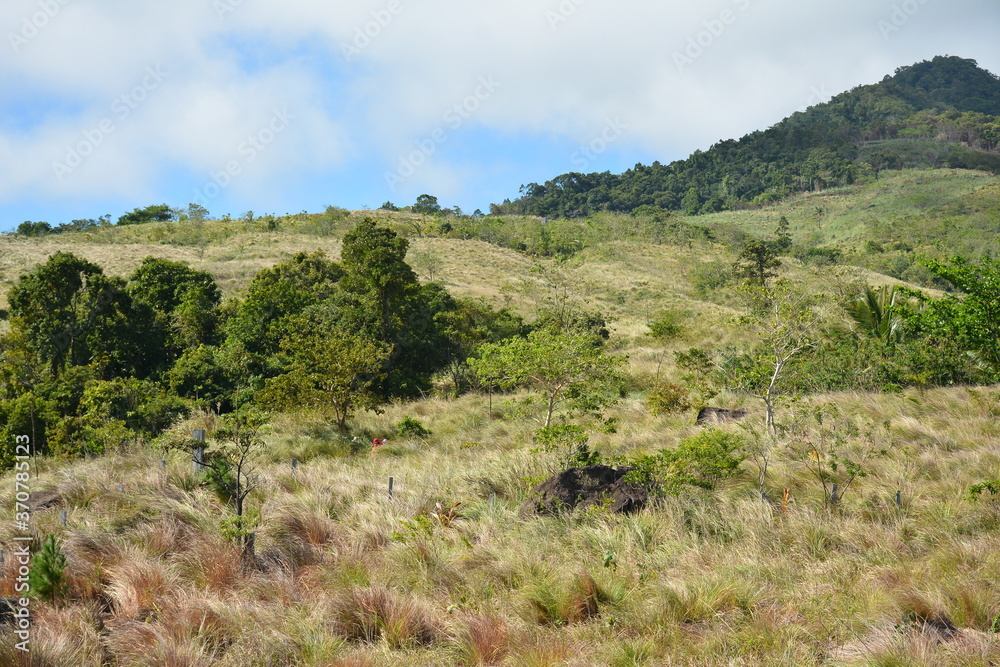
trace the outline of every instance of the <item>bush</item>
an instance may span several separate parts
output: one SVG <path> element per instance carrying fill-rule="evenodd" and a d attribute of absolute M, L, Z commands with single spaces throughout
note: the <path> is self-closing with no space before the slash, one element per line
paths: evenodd
<path fill-rule="evenodd" d="M 647 407 L 652 414 L 669 414 L 683 412 L 691 408 L 690 393 L 686 388 L 678 384 L 670 382 L 658 382 L 650 391 L 646 403 Z"/>
<path fill-rule="evenodd" d="M 678 495 L 686 485 L 711 490 L 721 481 L 734 475 L 745 457 L 737 453 L 746 446 L 744 438 L 737 434 L 711 429 L 682 440 L 674 450 L 661 450 L 656 454 L 637 457 L 627 462 L 634 468 L 626 477 L 627 481 L 641 485 L 657 495 Z"/>
<path fill-rule="evenodd" d="M 421 438 L 429 436 L 433 433 L 426 428 L 419 420 L 406 416 L 396 425 L 397 434 L 402 437 L 416 437 Z"/>
<path fill-rule="evenodd" d="M 64 575 L 67 560 L 53 534 L 49 534 L 44 541 L 40 550 L 34 554 L 31 560 L 31 569 L 29 575 L 29 584 L 31 593 L 36 597 L 52 602 L 61 597 L 65 594 L 67 585 Z"/>
<path fill-rule="evenodd" d="M 673 311 L 665 310 L 657 313 L 648 324 L 652 336 L 658 340 L 663 341 L 668 341 L 676 338 L 682 333 L 683 329 L 681 322 L 683 318 L 683 314 Z"/>
<path fill-rule="evenodd" d="M 589 436 L 584 427 L 572 424 L 553 424 L 537 429 L 534 433 L 534 440 L 540 447 L 534 451 L 561 452 L 560 465 L 565 468 L 584 467 L 598 464 L 600 460 L 600 455 L 598 451 L 590 449 L 588 444 Z"/>

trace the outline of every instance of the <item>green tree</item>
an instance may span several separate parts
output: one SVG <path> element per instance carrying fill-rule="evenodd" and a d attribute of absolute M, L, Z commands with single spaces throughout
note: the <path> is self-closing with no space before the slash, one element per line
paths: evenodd
<path fill-rule="evenodd" d="M 777 397 L 782 393 L 782 381 L 792 359 L 815 346 L 815 339 L 819 332 L 821 315 L 812 297 L 795 293 L 788 281 L 780 281 L 772 287 L 745 284 L 744 294 L 747 312 L 738 319 L 739 326 L 756 338 L 756 343 L 744 353 L 732 356 L 723 363 L 722 367 L 731 385 L 763 401 L 766 413 L 765 425 L 772 438 L 776 438 L 775 410 Z"/>
<path fill-rule="evenodd" d="M 439 312 L 435 317 L 441 326 L 448 345 L 448 372 L 451 376 L 456 392 L 460 392 L 472 382 L 468 360 L 478 356 L 482 346 L 488 343 L 498 343 L 506 339 L 526 334 L 526 328 L 522 318 L 506 309 L 495 310 L 482 299 L 457 299 L 455 308 Z"/>
<path fill-rule="evenodd" d="M 141 350 L 133 304 L 122 279 L 106 277 L 99 266 L 68 253 L 58 252 L 49 257 L 47 262 L 21 277 L 9 293 L 11 329 L 24 335 L 23 339 L 33 353 L 57 375 L 70 366 L 97 364 L 108 375 L 128 374 L 140 371 Z"/>
<path fill-rule="evenodd" d="M 427 194 L 422 194 L 417 197 L 416 202 L 412 207 L 413 211 L 417 213 L 431 215 L 440 212 L 441 210 L 437 197 Z"/>
<path fill-rule="evenodd" d="M 681 209 L 688 215 L 697 215 L 701 208 L 701 199 L 700 194 L 697 188 L 691 187 L 684 195 L 681 201 Z"/>
<path fill-rule="evenodd" d="M 991 370 L 995 377 L 1000 376 L 1000 261 L 985 255 L 977 266 L 960 257 L 955 257 L 947 264 L 931 260 L 923 262 L 932 272 L 948 281 L 964 293 L 961 297 L 949 295 L 942 299 L 930 302 L 922 322 L 924 332 L 942 336 L 950 334 L 969 352 L 974 353 L 979 361 Z"/>
<path fill-rule="evenodd" d="M 201 461 L 205 468 L 205 478 L 216 490 L 222 499 L 230 503 L 235 513 L 235 518 L 229 522 L 229 532 L 242 543 L 245 557 L 251 555 L 250 529 L 252 521 L 251 514 L 247 512 L 247 498 L 260 484 L 257 468 L 257 459 L 264 445 L 259 432 L 266 422 L 266 416 L 260 412 L 243 409 L 226 416 L 222 426 L 213 436 L 218 443 L 217 448 L 205 454 Z"/>
<path fill-rule="evenodd" d="M 903 321 L 899 314 L 893 310 L 897 304 L 897 300 L 903 293 L 894 286 L 883 286 L 878 290 L 866 285 L 864 292 L 857 298 L 847 304 L 846 311 L 855 324 L 864 334 L 881 342 L 886 345 L 891 345 L 901 340 L 903 331 Z"/>
<path fill-rule="evenodd" d="M 65 574 L 67 559 L 54 535 L 50 533 L 42 543 L 41 548 L 32 556 L 28 582 L 32 595 L 52 603 L 66 594 L 67 586 Z"/>
<path fill-rule="evenodd" d="M 624 361 L 622 357 L 607 355 L 592 335 L 584 333 L 560 333 L 542 329 L 531 332 L 526 338 L 513 338 L 502 342 L 482 345 L 478 359 L 470 359 L 469 363 L 483 384 L 504 388 L 527 387 L 535 390 L 542 404 L 544 427 L 550 426 L 557 410 L 564 405 L 570 413 L 593 414 L 615 401 L 615 393 L 619 380 L 618 370 Z"/>
<path fill-rule="evenodd" d="M 205 207 L 195 203 L 189 203 L 187 215 L 190 220 L 196 222 L 203 222 L 210 216 L 209 212 Z"/>
<path fill-rule="evenodd" d="M 132 212 L 123 214 L 117 221 L 117 225 L 124 225 L 141 224 L 151 222 L 168 221 L 174 218 L 174 213 L 167 204 L 146 206 L 145 208 L 136 208 Z"/>
<path fill-rule="evenodd" d="M 781 263 L 770 244 L 757 240 L 751 240 L 745 244 L 734 264 L 734 273 L 737 277 L 764 288 L 769 280 L 777 276 L 776 269 L 780 268 Z"/>
<path fill-rule="evenodd" d="M 310 254 L 303 252 L 298 253 L 289 260 L 259 272 L 250 283 L 245 298 L 233 307 L 231 315 L 226 325 L 227 347 L 235 347 L 247 352 L 250 372 L 261 373 L 270 357 L 277 353 L 282 339 L 289 332 L 289 321 L 307 308 L 329 298 L 336 293 L 344 272 L 340 264 L 331 260 L 321 250 Z"/>
<path fill-rule="evenodd" d="M 379 319 L 381 341 L 386 342 L 392 340 L 401 323 L 393 317 L 400 312 L 405 300 L 419 288 L 416 275 L 405 261 L 409 242 L 387 227 L 379 226 L 375 220 L 369 217 L 364 219 L 345 235 L 341 253 L 342 264 L 345 271 L 343 287 L 370 300 Z"/>
<path fill-rule="evenodd" d="M 282 348 L 290 357 L 287 371 L 267 381 L 260 399 L 267 405 L 286 410 L 311 409 L 331 418 L 343 433 L 348 430 L 348 421 L 358 409 L 376 409 L 382 400 L 373 389 L 389 351 L 378 344 L 347 331 L 332 329 L 300 320 L 302 329 L 283 341 Z"/>
<path fill-rule="evenodd" d="M 171 392 L 183 397 L 194 400 L 208 407 L 218 406 L 224 410 L 229 410 L 231 396 L 235 386 L 234 381 L 224 364 L 219 359 L 219 349 L 204 344 L 186 350 L 165 375 L 165 379 Z"/>
<path fill-rule="evenodd" d="M 148 311 L 145 315 L 148 321 L 144 322 L 145 348 L 153 367 L 162 368 L 173 363 L 187 347 L 218 343 L 218 309 L 221 299 L 221 293 L 213 276 L 208 272 L 192 269 L 180 263 L 147 256 L 129 278 L 128 291 L 137 307 L 137 313 L 144 307 Z"/>
<path fill-rule="evenodd" d="M 792 245 L 790 230 L 790 224 L 785 216 L 781 216 L 775 231 L 776 239 L 774 244 L 776 249 L 779 251 L 784 252 L 788 251 Z"/>

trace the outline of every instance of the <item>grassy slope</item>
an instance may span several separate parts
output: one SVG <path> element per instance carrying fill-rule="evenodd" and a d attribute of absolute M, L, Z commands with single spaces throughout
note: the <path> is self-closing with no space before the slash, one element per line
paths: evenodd
<path fill-rule="evenodd" d="M 790 223 L 793 241 L 810 246 L 837 244 L 846 249 L 861 250 L 866 240 L 885 242 L 918 239 L 922 244 L 931 240 L 937 245 L 970 255 L 978 255 L 988 247 L 996 249 L 995 233 L 1000 225 L 1000 178 L 985 173 L 960 170 L 909 170 L 900 172 L 883 173 L 880 180 L 869 184 L 798 195 L 780 204 L 759 210 L 727 212 L 702 216 L 696 220 L 706 223 L 719 222 L 731 224 L 761 236 L 772 236 L 778 220 L 784 214 Z"/>
<path fill-rule="evenodd" d="M 847 395 L 811 397 L 871 425 L 877 442 L 889 450 L 848 493 L 841 513 L 823 511 L 821 489 L 808 472 L 808 448 L 821 437 L 814 423 L 777 449 L 769 488 L 791 490 L 789 510 L 757 498 L 751 465 L 716 494 L 670 500 L 635 517 L 614 517 L 598 511 L 570 518 L 522 519 L 518 510 L 532 484 L 552 470 L 552 461 L 530 452 L 532 423 L 510 417 L 486 418 L 486 397 L 431 398 L 359 417 L 359 432 L 393 438 L 378 456 L 350 455 L 328 429 L 303 417 L 279 417 L 265 436 L 269 447 L 260 464 L 263 486 L 252 502 L 263 514 L 258 542 L 261 566 L 244 572 L 234 548 L 217 535 L 224 508 L 207 490 L 196 486 L 182 455 L 170 453 L 168 470 L 159 470 L 159 453 L 141 449 L 90 462 L 43 462 L 32 489 L 56 489 L 66 498 L 70 525 L 60 527 L 56 508 L 34 516 L 35 534 L 58 533 L 70 558 L 71 604 L 35 606 L 36 648 L 55 665 L 101 665 L 101 644 L 124 664 L 245 665 L 405 665 L 490 664 L 491 648 L 509 665 L 987 664 L 1000 658 L 1000 650 L 987 631 L 1000 609 L 1000 501 L 968 499 L 969 484 L 1000 477 L 1000 393 L 945 389 L 894 396 Z M 648 380 L 662 351 L 646 336 L 647 315 L 666 306 L 689 314 L 681 346 L 738 339 L 726 299 L 699 300 L 691 281 L 698 264 L 731 261 L 721 246 L 646 246 L 622 240 L 585 251 L 561 267 L 577 298 L 614 319 L 615 347 L 631 354 L 631 372 Z M 183 260 L 212 271 L 232 295 L 259 269 L 300 250 L 325 249 L 336 256 L 339 235 L 309 236 L 310 217 L 287 220 L 282 232 L 246 231 L 240 223 L 207 223 L 196 238 L 177 245 L 178 226 L 156 225 L 32 241 L 5 239 L 3 277 L 6 283 L 56 249 L 77 252 L 123 275 L 148 254 Z M 874 204 L 881 220 L 930 219 L 949 209 L 963 221 L 990 219 L 997 179 L 967 173 L 932 178 L 903 173 L 863 188 L 798 198 L 776 208 L 717 217 L 768 234 L 784 213 L 798 238 L 816 231 L 862 239 L 869 233 L 863 206 Z M 530 259 L 480 242 L 412 237 L 411 258 L 423 278 L 440 278 L 456 293 L 511 302 L 530 315 L 539 290 L 500 291 L 529 277 Z M 651 417 L 634 394 L 617 407 L 622 429 L 594 440 L 605 455 L 655 451 L 697 431 L 691 416 Z M 946 613 L 964 633 L 945 645 L 891 627 L 924 607 Z M 876 277 L 843 267 L 815 268 L 788 259 L 788 274 L 814 289 L 834 292 L 847 281 Z M 393 437 L 393 425 L 407 415 L 418 417 L 434 434 L 423 440 Z M 823 197 L 824 229 L 810 230 L 809 210 Z M 459 518 L 451 523 L 431 515 L 460 501 Z M 0 594 L 11 594 L 15 573 L 7 558 Z M 400 231 L 422 226 L 419 217 L 392 216 Z M 176 428 L 180 435 L 212 423 L 198 416 Z M 0 544 L 10 549 L 11 525 L 0 523 Z M 396 478 L 395 500 L 385 500 L 387 477 Z M 901 512 L 890 502 L 897 488 L 905 495 Z M 304 462 L 294 478 L 287 462 L 293 456 Z M 366 615 L 379 618 L 362 641 Z M 587 618 L 592 598 L 600 614 Z M 610 553 L 618 568 L 604 567 Z"/>

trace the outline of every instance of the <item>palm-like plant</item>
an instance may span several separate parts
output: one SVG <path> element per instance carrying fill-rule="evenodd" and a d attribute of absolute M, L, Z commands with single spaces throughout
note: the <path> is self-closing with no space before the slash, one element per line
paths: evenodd
<path fill-rule="evenodd" d="M 902 318 L 894 310 L 902 293 L 894 286 L 883 286 L 876 290 L 870 286 L 866 286 L 864 293 L 846 306 L 847 313 L 861 331 L 867 335 L 889 345 L 899 341 L 902 337 Z"/>

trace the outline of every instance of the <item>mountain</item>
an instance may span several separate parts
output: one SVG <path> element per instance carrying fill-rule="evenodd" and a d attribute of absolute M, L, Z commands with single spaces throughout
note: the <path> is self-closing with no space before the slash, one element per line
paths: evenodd
<path fill-rule="evenodd" d="M 900 69 L 877 84 L 861 86 L 787 118 L 767 130 L 756 131 L 738 140 L 729 139 L 671 164 L 638 165 L 624 173 L 565 173 L 543 184 L 531 183 L 521 187 L 519 199 L 492 206 L 493 213 L 569 217 L 581 217 L 600 210 L 630 212 L 644 205 L 694 214 L 746 208 L 780 201 L 795 192 L 816 191 L 878 177 L 881 171 L 909 168 L 967 168 L 1000 173 L 1000 79 L 971 60 L 952 56 L 941 56 Z"/>

